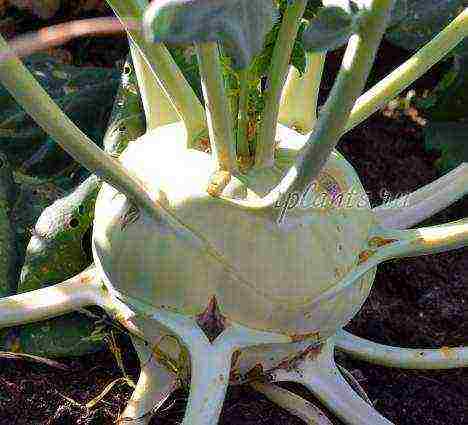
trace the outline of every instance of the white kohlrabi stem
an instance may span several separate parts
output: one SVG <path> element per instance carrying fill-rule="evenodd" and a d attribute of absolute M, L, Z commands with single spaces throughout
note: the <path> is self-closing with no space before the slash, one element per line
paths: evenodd
<path fill-rule="evenodd" d="M 117 160 L 97 147 L 61 110 L 12 51 L 0 64 L 0 81 L 15 99 L 34 120 L 69 154 L 89 170 L 127 196 L 158 222 L 167 223 L 156 203 L 148 194 L 137 177 L 131 173 Z M 0 49 L 7 53 L 10 49 L 4 39 L 0 35 Z"/>
<path fill-rule="evenodd" d="M 455 169 L 431 183 L 409 194 L 397 199 L 379 206 L 373 209 L 379 222 L 383 227 L 387 227 L 399 229 L 406 229 L 428 218 L 447 207 L 464 196 L 468 193 L 468 163 L 463 163 Z"/>
<path fill-rule="evenodd" d="M 118 293 L 117 298 L 132 308 L 140 317 L 154 320 L 177 337 L 190 353 L 191 361 L 191 382 L 189 399 L 183 425 L 215 425 L 218 421 L 229 380 L 232 354 L 237 350 L 249 346 L 292 342 L 286 335 L 257 331 L 232 323 L 227 328 L 215 341 L 210 342 L 193 318 L 156 308 L 147 303 L 124 294 Z"/>
<path fill-rule="evenodd" d="M 332 425 L 332 423 L 316 405 L 285 389 L 279 387 L 273 384 L 260 382 L 254 382 L 250 384 L 255 390 L 261 393 L 271 401 L 303 420 L 306 424 L 321 425 Z"/>
<path fill-rule="evenodd" d="M 197 97 L 173 59 L 171 55 L 164 45 L 153 43 L 147 43 L 141 35 L 140 32 L 130 28 L 127 20 L 132 19 L 137 22 L 141 22 L 145 8 L 147 4 L 146 0 L 137 1 L 133 0 L 106 0 L 109 4 L 126 29 L 129 37 L 144 57 L 151 71 L 151 75 L 165 92 L 171 103 L 187 127 L 189 145 L 193 143 L 196 139 L 206 128 L 206 122 L 204 109 Z M 152 93 L 142 95 L 148 97 L 153 97 Z"/>
<path fill-rule="evenodd" d="M 269 167 L 273 166 L 274 160 L 275 137 L 278 118 L 279 105 L 282 91 L 287 75 L 290 59 L 301 21 L 308 0 L 296 0 L 288 5 L 284 14 L 282 23 L 274 49 L 268 76 L 266 96 L 261 125 L 257 141 L 255 157 L 255 167 L 260 168 Z"/>
<path fill-rule="evenodd" d="M 140 373 L 137 384 L 131 397 L 124 411 L 121 415 L 117 423 L 136 425 L 147 425 L 151 421 L 152 417 L 177 387 L 177 382 L 176 377 L 169 372 L 166 368 L 157 363 L 150 348 L 146 347 L 142 342 L 135 338 L 131 339 L 138 354 L 140 365 Z"/>
<path fill-rule="evenodd" d="M 413 349 L 394 347 L 376 343 L 353 335 L 343 330 L 337 333 L 333 338 L 336 348 L 341 350 L 356 358 L 372 363 L 392 367 L 408 369 L 450 369 L 455 368 L 468 367 L 468 347 L 445 347 L 438 349 Z"/>
<path fill-rule="evenodd" d="M 408 60 L 376 85 L 361 96 L 354 105 L 344 131 L 348 131 L 363 121 L 391 100 L 422 75 L 442 58 L 468 35 L 468 8 L 466 8 L 441 32 Z"/>
<path fill-rule="evenodd" d="M 319 53 L 312 53 L 308 52 L 306 55 L 306 68 L 302 77 L 296 67 L 290 66 L 288 76 L 282 94 L 278 118 L 280 123 L 293 129 L 302 134 L 307 134 L 313 129 L 317 119 L 317 105 L 320 86 L 326 55 Z"/>
<path fill-rule="evenodd" d="M 146 119 L 146 128 L 148 132 L 160 126 L 176 122 L 180 120 L 179 116 L 172 105 L 162 88 L 152 74 L 151 69 L 139 50 L 131 39 L 129 39 L 130 50 L 141 96 Z"/>
<path fill-rule="evenodd" d="M 94 267 L 91 267 L 75 276 L 61 283 L 48 287 L 4 298 L 0 298 L 0 328 L 15 326 L 47 319 L 71 312 L 84 307 L 97 304 L 99 297 L 99 292 L 100 280 Z"/>
<path fill-rule="evenodd" d="M 220 170 L 235 172 L 237 168 L 233 118 L 227 98 L 221 66 L 218 47 L 217 43 L 211 42 L 196 45 L 198 60 L 203 92 L 205 100 L 206 112 L 212 152 Z"/>
<path fill-rule="evenodd" d="M 328 341 L 321 348 L 319 352 L 311 352 L 293 368 L 289 369 L 278 369 L 271 373 L 272 380 L 277 381 L 292 381 L 300 383 L 309 389 L 318 399 L 341 419 L 345 423 L 349 425 L 391 425 L 392 423 L 381 415 L 370 405 L 358 395 L 345 380 L 337 368 L 334 359 L 334 347 L 332 341 Z"/>

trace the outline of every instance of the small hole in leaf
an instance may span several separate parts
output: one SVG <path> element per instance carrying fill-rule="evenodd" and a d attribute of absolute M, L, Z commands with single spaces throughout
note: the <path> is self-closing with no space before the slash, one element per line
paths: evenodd
<path fill-rule="evenodd" d="M 131 67 L 127 65 L 125 65 L 123 71 L 124 75 L 127 75 L 131 73 Z"/>
<path fill-rule="evenodd" d="M 79 220 L 76 218 L 72 218 L 69 223 L 69 225 L 71 228 L 75 228 L 79 226 Z"/>
<path fill-rule="evenodd" d="M 85 209 L 83 205 L 80 205 L 78 208 L 78 212 L 81 216 L 82 215 L 85 213 Z"/>
<path fill-rule="evenodd" d="M 127 127 L 123 125 L 119 127 L 119 130 L 120 132 L 124 132 L 128 129 L 125 128 Z"/>

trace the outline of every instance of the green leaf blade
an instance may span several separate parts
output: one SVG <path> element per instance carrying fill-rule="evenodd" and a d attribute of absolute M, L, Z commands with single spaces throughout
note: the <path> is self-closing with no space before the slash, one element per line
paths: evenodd
<path fill-rule="evenodd" d="M 145 13 L 144 22 L 144 30 L 147 41 L 174 44 L 184 44 L 214 42 L 219 42 L 223 47 L 227 55 L 233 59 L 233 66 L 237 69 L 244 69 L 250 64 L 254 56 L 258 54 L 262 49 L 266 35 L 273 25 L 277 12 L 272 0 L 167 0 L 163 1 L 153 1 Z"/>

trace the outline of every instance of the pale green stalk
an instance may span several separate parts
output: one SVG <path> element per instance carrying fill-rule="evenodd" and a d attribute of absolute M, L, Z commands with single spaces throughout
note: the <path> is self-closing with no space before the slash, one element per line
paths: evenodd
<path fill-rule="evenodd" d="M 71 121 L 55 103 L 13 52 L 0 62 L 0 81 L 15 99 L 34 120 L 66 151 L 75 159 L 89 170 L 126 195 L 140 206 L 152 217 L 159 222 L 165 223 L 166 221 L 156 203 L 151 198 L 140 181 L 124 167 L 117 160 L 100 149 Z M 9 46 L 0 35 L 0 49 L 4 52 L 10 52 Z"/>
<path fill-rule="evenodd" d="M 353 107 L 344 131 L 349 131 L 382 107 L 400 93 L 407 87 L 425 73 L 468 35 L 468 8 L 466 8 L 441 32 L 408 60 L 376 85 L 365 93 L 358 99 Z"/>
<path fill-rule="evenodd" d="M 248 138 L 248 133 L 249 117 L 248 113 L 249 101 L 249 71 L 243 71 L 240 75 L 239 84 L 240 88 L 239 99 L 237 127 L 237 155 L 241 158 L 246 159 L 250 157 L 249 143 Z"/>
<path fill-rule="evenodd" d="M 361 21 L 358 33 L 351 36 L 343 60 L 339 74 L 314 130 L 299 155 L 293 172 L 295 176 L 292 184 L 289 189 L 300 194 L 304 193 L 323 167 L 339 140 L 347 121 L 353 105 L 363 89 L 374 60 L 375 54 L 381 41 L 394 0 L 372 0 Z"/>
<path fill-rule="evenodd" d="M 320 86 L 326 55 L 321 53 L 312 53 L 308 52 L 306 55 L 306 69 L 302 77 L 296 67 L 290 66 L 289 73 L 282 94 L 278 118 L 278 121 L 282 124 L 292 128 L 302 134 L 307 134 L 313 129 L 317 120 L 317 105 Z"/>
<path fill-rule="evenodd" d="M 212 153 L 217 161 L 220 170 L 224 170 L 234 172 L 237 167 L 235 147 L 234 125 L 226 93 L 224 81 L 222 73 L 218 47 L 217 43 L 211 42 L 196 45 L 199 67 L 204 98 L 205 98 L 206 112 Z"/>
<path fill-rule="evenodd" d="M 468 367 L 468 347 L 445 347 L 438 349 L 412 349 L 389 346 L 373 342 L 353 335 L 341 329 L 333 338 L 333 340 L 337 348 L 356 358 L 372 363 L 386 366 L 407 369 L 422 369 L 426 370 L 433 369 L 451 369 L 455 368 Z"/>
<path fill-rule="evenodd" d="M 377 219 L 382 226 L 391 228 L 404 229 L 408 228 L 432 216 L 468 194 L 468 163 L 463 163 L 455 169 L 431 183 L 409 194 L 390 202 L 383 204 L 373 209 Z"/>
<path fill-rule="evenodd" d="M 175 110 L 162 88 L 154 77 L 150 68 L 140 51 L 135 45 L 133 41 L 129 39 L 130 50 L 140 92 L 146 119 L 146 130 L 150 131 L 162 125 L 173 123 L 180 120 L 178 113 Z"/>
<path fill-rule="evenodd" d="M 278 119 L 279 105 L 284 84 L 287 76 L 288 66 L 302 18 L 308 0 L 295 0 L 292 4 L 288 6 L 284 14 L 283 19 L 277 40 L 274 49 L 267 82 L 268 85 L 261 125 L 257 140 L 255 158 L 255 167 L 260 168 L 269 167 L 273 166 L 274 157 L 276 126 Z"/>
<path fill-rule="evenodd" d="M 187 127 L 189 142 L 190 146 L 206 128 L 205 112 L 203 107 L 197 97 L 173 59 L 171 55 L 164 45 L 159 43 L 148 43 L 144 40 L 139 31 L 129 28 L 128 23 L 130 19 L 140 22 L 142 18 L 146 1 L 138 3 L 128 0 L 107 0 L 109 4 L 126 29 L 129 37 L 146 60 L 153 76 L 156 80 Z M 158 93 L 149 93 L 142 95 L 150 98 Z M 143 78 L 149 78 L 139 76 L 139 81 Z"/>
<path fill-rule="evenodd" d="M 99 296 L 98 291 L 100 280 L 95 268 L 92 266 L 79 274 L 61 283 L 48 287 L 4 298 L 0 298 L 0 329 L 34 322 L 62 315 L 88 306 L 97 304 Z"/>
<path fill-rule="evenodd" d="M 361 277 L 380 264 L 391 259 L 417 256 L 438 253 L 463 247 L 468 243 L 468 218 L 441 225 L 408 230 L 388 229 L 378 227 L 372 231 L 369 237 L 369 246 L 360 254 L 366 254 L 358 264 L 340 280 L 337 284 L 318 296 L 309 308 L 313 308 L 314 305 L 319 305 L 335 298 L 340 293 L 358 282 Z M 382 246 L 378 243 L 382 241 L 387 241 Z M 372 244 L 373 240 L 377 241 L 377 246 Z"/>

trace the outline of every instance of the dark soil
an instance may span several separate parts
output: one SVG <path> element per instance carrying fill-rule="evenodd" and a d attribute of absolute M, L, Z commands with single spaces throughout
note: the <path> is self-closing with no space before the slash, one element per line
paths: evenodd
<path fill-rule="evenodd" d="M 468 249 L 460 249 L 448 253 L 393 261 L 379 266 L 371 296 L 358 316 L 346 328 L 362 337 L 390 345 L 427 348 L 468 344 Z M 124 385 L 115 387 L 95 408 L 88 410 L 82 406 L 98 395 L 108 384 L 122 375 L 111 352 L 107 351 L 77 359 L 61 359 L 71 370 L 64 371 L 20 361 L 0 360 L 0 425 L 22 425 L 111 424 L 122 410 L 130 394 L 130 388 Z M 344 137 L 339 147 L 359 173 L 374 205 L 382 201 L 383 191 L 394 196 L 417 188 L 440 176 L 434 165 L 439 153 L 424 150 L 421 125 L 404 115 L 390 118 L 378 113 Z M 350 370 L 366 390 L 378 410 L 397 425 L 468 425 L 468 370 L 438 371 L 410 371 L 374 366 L 339 355 L 338 361 Z M 226 425 L 300 425 L 301 421 L 285 412 L 248 387 L 230 388 L 220 423 Z M 125 39 L 119 36 L 72 41 L 64 47 L 76 65 L 114 66 L 126 53 Z M 179 391 L 166 403 L 151 424 L 177 424 L 182 420 L 187 393 Z M 409 54 L 386 44 L 380 53 L 371 79 L 375 80 L 386 74 Z M 433 224 L 456 220 L 467 215 L 468 199 L 460 201 L 423 224 Z M 134 351 L 126 336 L 119 334 L 118 339 L 124 358 L 124 363 L 133 379 L 138 376 L 138 365 Z M 48 24 L 12 9 L 6 15 L 21 20 L 19 26 L 10 28 L 10 35 L 28 29 L 35 29 Z M 416 84 L 417 91 L 434 87 L 446 65 L 441 65 Z M 330 86 L 339 62 L 339 54 L 335 54 L 327 67 L 324 83 L 324 94 Z M 313 401 L 312 396 L 300 386 L 289 384 L 284 386 Z M 52 23 L 66 21 L 70 11 L 62 11 Z"/>

